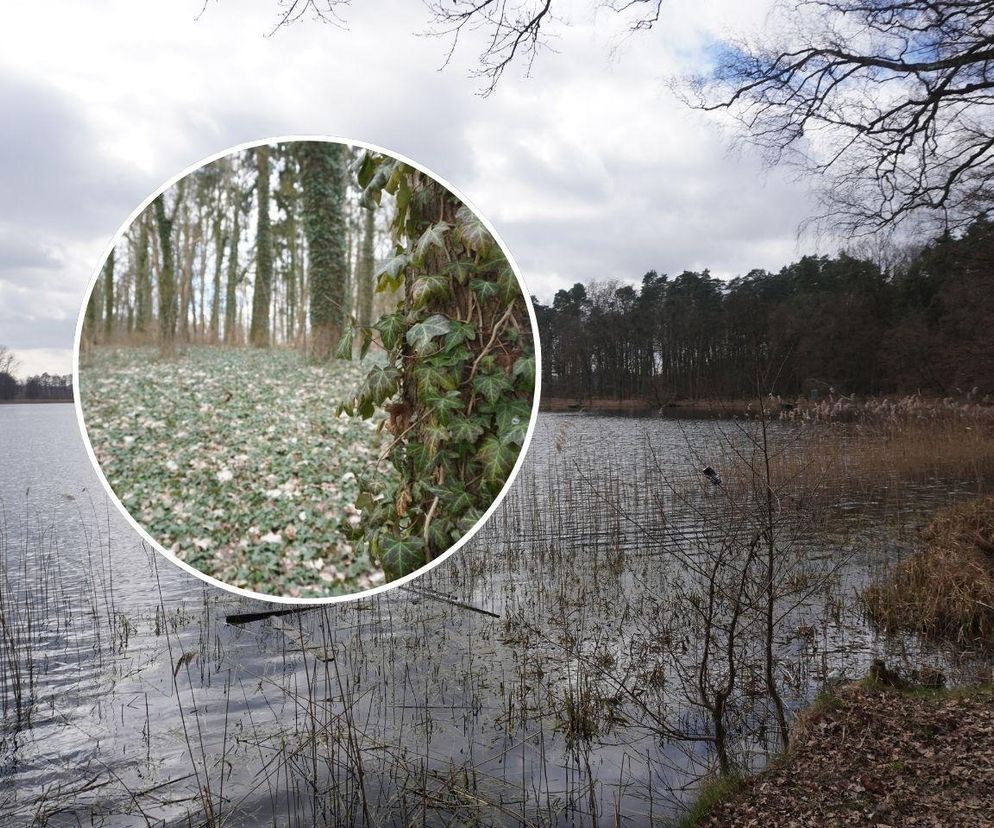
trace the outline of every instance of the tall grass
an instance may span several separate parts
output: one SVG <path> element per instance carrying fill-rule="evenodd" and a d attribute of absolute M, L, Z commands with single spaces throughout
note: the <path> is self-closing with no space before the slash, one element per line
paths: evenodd
<path fill-rule="evenodd" d="M 922 534 L 922 548 L 896 566 L 890 577 L 870 586 L 864 594 L 870 616 L 884 629 L 893 632 L 907 630 L 950 641 L 962 648 L 994 652 L 994 498 L 986 497 L 944 510 L 927 525 Z"/>

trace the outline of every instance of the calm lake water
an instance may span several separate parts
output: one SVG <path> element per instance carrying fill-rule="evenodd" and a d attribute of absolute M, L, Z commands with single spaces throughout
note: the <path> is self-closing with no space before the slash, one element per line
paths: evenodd
<path fill-rule="evenodd" d="M 701 726 L 681 702 L 681 682 L 666 670 L 693 656 L 699 642 L 686 639 L 668 596 L 682 578 L 672 554 L 682 543 L 696 549 L 714 541 L 706 515 L 715 499 L 696 473 L 702 459 L 717 465 L 737 439 L 732 426 L 712 423 L 542 415 L 526 465 L 506 504 L 472 543 L 405 592 L 233 626 L 225 616 L 273 608 L 208 587 L 147 550 L 105 498 L 85 453 L 71 406 L 0 406 L 2 604 L 0 805 L 7 824 L 261 826 L 358 824 L 665 825 L 690 798 L 706 757 L 700 746 L 663 736 L 661 717 L 692 731 Z M 778 643 L 785 693 L 792 708 L 811 698 L 831 669 L 856 677 L 873 654 L 944 664 L 942 655 L 908 641 L 883 641 L 862 621 L 854 587 L 909 548 L 907 527 L 968 488 L 936 482 L 857 503 L 835 502 L 816 532 L 798 530 L 797 543 L 813 561 L 845 559 L 827 586 L 795 609 Z M 767 744 L 753 731 L 741 749 L 760 763 Z"/>

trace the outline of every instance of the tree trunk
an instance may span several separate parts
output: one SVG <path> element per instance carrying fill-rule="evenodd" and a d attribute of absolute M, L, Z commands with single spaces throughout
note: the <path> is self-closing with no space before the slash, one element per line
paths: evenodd
<path fill-rule="evenodd" d="M 226 286 L 224 336 L 224 344 L 229 345 L 235 344 L 237 317 L 237 287 L 239 279 L 238 266 L 238 247 L 240 239 L 239 213 L 236 206 L 233 218 L 233 225 L 229 242 L 229 250 Z"/>
<path fill-rule="evenodd" d="M 175 266 L 172 242 L 172 234 L 176 208 L 167 217 L 163 193 L 156 198 L 154 203 L 155 217 L 161 251 L 162 263 L 159 278 L 159 338 L 160 350 L 164 356 L 173 355 L 175 348 L 177 306 Z M 179 183 L 176 194 L 178 206 L 182 197 L 182 182 Z"/>
<path fill-rule="evenodd" d="M 342 310 L 345 287 L 347 283 L 346 232 L 344 209 L 344 148 L 336 143 L 313 142 L 301 145 L 305 232 L 309 251 L 309 274 L 311 335 L 311 357 L 319 362 L 328 360 L 336 347 L 341 334 L 343 322 Z"/>
<path fill-rule="evenodd" d="M 249 340 L 252 345 L 258 347 L 268 347 L 270 343 L 270 312 L 273 264 L 271 231 L 269 211 L 270 192 L 269 179 L 269 148 L 265 146 L 256 147 L 255 154 L 257 173 L 257 198 L 258 208 L 256 246 L 256 274 L 254 287 L 251 323 Z"/>
<path fill-rule="evenodd" d="M 357 270 L 358 294 L 358 321 L 360 326 L 367 327 L 371 324 L 373 306 L 374 286 L 373 282 L 374 254 L 375 211 L 367 208 L 363 210 L 363 227 L 362 242 Z"/>
<path fill-rule="evenodd" d="M 104 292 L 105 309 L 104 320 L 104 340 L 109 342 L 113 333 L 114 305 L 114 282 L 115 252 L 113 248 L 109 254 L 104 266 L 104 283 L 105 287 Z"/>

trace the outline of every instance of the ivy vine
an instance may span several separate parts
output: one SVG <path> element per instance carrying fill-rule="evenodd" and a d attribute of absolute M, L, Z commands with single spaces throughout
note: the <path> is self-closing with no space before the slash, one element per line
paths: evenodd
<path fill-rule="evenodd" d="M 383 425 L 394 437 L 382 459 L 397 468 L 400 482 L 387 484 L 385 475 L 367 474 L 360 480 L 361 492 L 355 504 L 363 514 L 354 539 L 365 544 L 391 580 L 413 572 L 449 548 L 478 521 L 500 492 L 522 449 L 531 413 L 535 386 L 535 350 L 525 297 L 505 255 L 480 219 L 437 181 L 397 159 L 368 151 L 358 158 L 355 171 L 365 204 L 379 204 L 385 193 L 394 199 L 393 254 L 377 271 L 377 291 L 398 293 L 398 308 L 365 327 L 353 319 L 340 342 L 337 357 L 350 360 L 357 346 L 362 357 L 376 341 L 386 354 L 386 361 L 371 368 L 354 399 L 341 408 L 346 414 L 370 418 L 379 407 L 389 414 Z"/>

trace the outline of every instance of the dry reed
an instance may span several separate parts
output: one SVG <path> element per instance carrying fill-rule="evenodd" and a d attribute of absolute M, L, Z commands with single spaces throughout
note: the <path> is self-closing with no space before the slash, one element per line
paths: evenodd
<path fill-rule="evenodd" d="M 994 649 L 994 498 L 986 497 L 946 509 L 937 515 L 923 531 L 923 547 L 898 565 L 888 579 L 870 586 L 864 593 L 867 609 L 872 619 L 886 631 L 910 630 L 929 637 L 951 641 L 966 648 Z"/>

